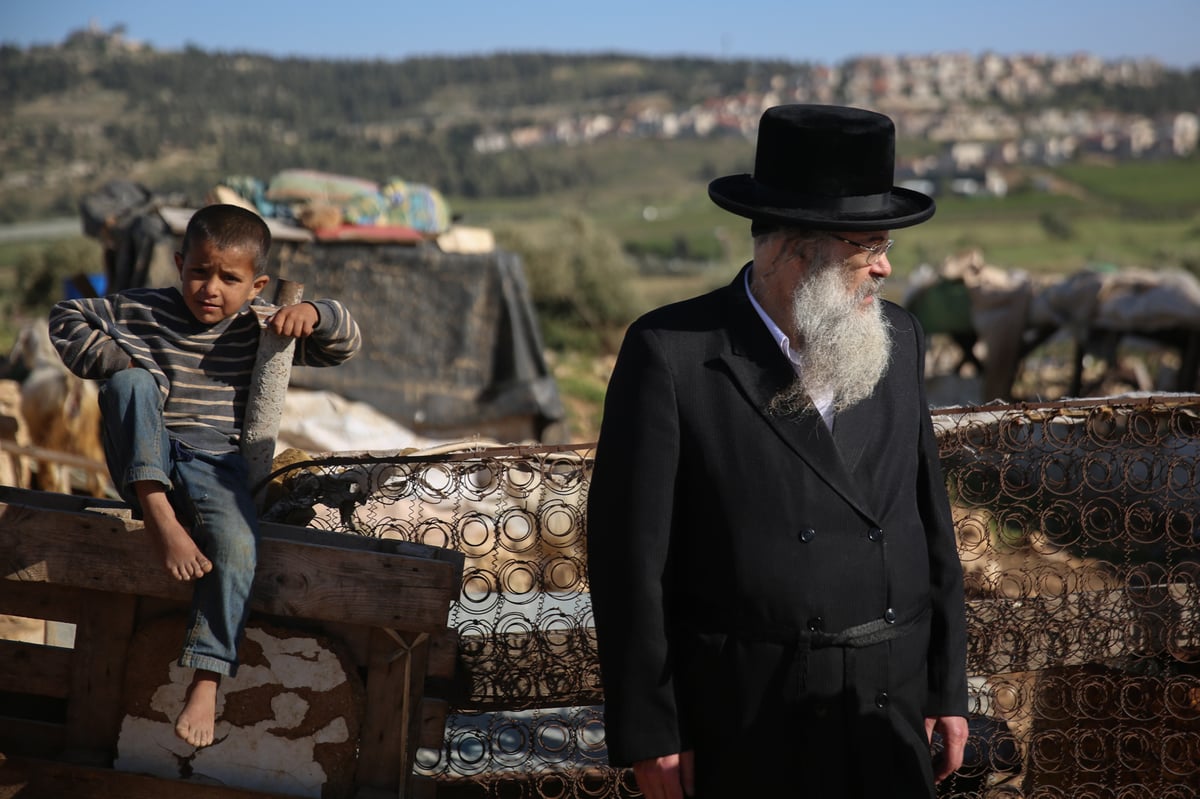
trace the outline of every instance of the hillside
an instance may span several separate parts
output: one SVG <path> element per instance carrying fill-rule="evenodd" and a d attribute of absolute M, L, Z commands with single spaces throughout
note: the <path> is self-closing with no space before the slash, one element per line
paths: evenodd
<path fill-rule="evenodd" d="M 126 42 L 120 32 L 78 31 L 57 47 L 0 47 L 0 223 L 73 213 L 80 191 L 114 177 L 134 178 L 158 190 L 200 193 L 228 174 L 266 178 L 280 169 L 299 166 L 379 179 L 395 176 L 435 185 L 451 196 L 473 202 L 541 197 L 555 192 L 601 193 L 629 182 L 626 141 L 658 153 L 663 142 L 701 141 L 688 163 L 670 162 L 671 176 L 659 169 L 652 185 L 704 181 L 725 171 L 750 169 L 748 137 L 765 103 L 795 101 L 848 103 L 878 108 L 898 118 L 902 156 L 938 153 L 960 138 L 1048 135 L 1061 118 L 1078 140 L 1091 134 L 1080 128 L 1082 115 L 1103 114 L 1107 128 L 1126 126 L 1133 115 L 1157 124 L 1170 115 L 1200 110 L 1200 70 L 1184 74 L 1144 60 L 1107 64 L 1083 54 L 1070 59 L 995 55 L 974 59 L 952 54 L 901 59 L 861 58 L 841 64 L 537 53 L 382 61 L 328 61 L 197 50 L 159 51 Z"/>
<path fill-rule="evenodd" d="M 1025 55 L 863 57 L 836 64 L 532 53 L 393 61 L 331 61 L 203 51 L 162 52 L 125 42 L 120 33 L 85 31 L 54 47 L 0 49 L 0 224 L 76 215 L 80 197 L 113 178 L 136 180 L 160 194 L 179 193 L 197 205 L 216 182 L 237 174 L 266 180 L 283 168 L 304 167 L 383 181 L 395 177 L 439 187 L 466 222 L 494 227 L 503 246 L 521 253 L 545 339 L 577 431 L 592 436 L 613 348 L 624 323 L 645 308 L 722 283 L 748 255 L 747 227 L 709 202 L 705 186 L 714 176 L 752 170 L 754 128 L 763 107 L 778 102 L 829 102 L 876 108 L 894 117 L 898 128 L 898 178 L 922 181 L 939 199 L 935 223 L 903 231 L 891 255 L 896 299 L 914 269 L 972 248 L 1000 267 L 1064 274 L 1096 265 L 1200 269 L 1200 158 L 1197 154 L 1200 71 L 1171 71 L 1151 61 L 1103 62 L 1085 54 L 1065 58 Z M 0 245 L 0 309 L 9 321 L 41 313 L 57 297 L 62 277 L 97 263 L 96 243 L 79 239 L 42 246 Z M 10 325 L 0 324 L 0 343 L 11 338 Z"/>

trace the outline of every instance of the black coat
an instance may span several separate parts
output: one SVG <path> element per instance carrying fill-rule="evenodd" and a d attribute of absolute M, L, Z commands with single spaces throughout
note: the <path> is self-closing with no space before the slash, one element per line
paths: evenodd
<path fill-rule="evenodd" d="M 871 397 L 837 416 L 833 435 L 815 412 L 790 420 L 763 411 L 770 397 L 794 375 L 745 295 L 743 271 L 730 285 L 707 295 L 653 311 L 630 327 L 609 385 L 588 505 L 589 573 L 605 695 L 608 754 L 613 765 L 694 748 L 699 796 L 932 796 L 930 757 L 922 728 L 925 715 L 966 715 L 965 626 L 961 568 L 923 385 L 923 335 L 913 316 L 894 304 L 884 303 L 893 331 L 891 366 Z M 855 627 L 864 634 L 850 645 L 833 637 Z"/>

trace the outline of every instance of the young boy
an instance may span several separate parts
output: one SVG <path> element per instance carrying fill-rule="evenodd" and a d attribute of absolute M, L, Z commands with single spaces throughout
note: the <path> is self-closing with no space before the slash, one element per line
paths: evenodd
<path fill-rule="evenodd" d="M 238 649 L 248 613 L 247 600 L 254 576 L 258 527 L 246 462 L 238 451 L 260 332 L 257 316 L 250 306 L 270 280 L 264 272 L 271 240 L 267 225 L 257 214 L 234 205 L 210 205 L 194 213 L 175 258 L 182 288 L 139 288 L 102 298 L 62 301 L 50 312 L 50 335 L 67 368 L 84 378 L 102 380 L 100 395 L 105 452 L 114 485 L 143 521 L 168 572 L 180 581 L 196 581 L 186 639 L 179 664 L 196 670 L 174 732 L 195 748 L 213 744 L 219 677 L 236 674 Z M 294 363 L 315 366 L 335 365 L 349 359 L 361 345 L 358 327 L 345 308 L 331 299 L 280 307 L 266 322 L 276 333 L 297 339 Z"/>

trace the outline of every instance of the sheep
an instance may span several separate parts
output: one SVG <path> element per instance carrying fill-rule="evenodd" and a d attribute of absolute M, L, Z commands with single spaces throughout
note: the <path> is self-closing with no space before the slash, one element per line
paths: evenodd
<path fill-rule="evenodd" d="M 81 457 L 93 464 L 84 469 L 86 491 L 93 496 L 104 497 L 110 493 L 101 436 L 101 423 L 96 382 L 81 379 L 68 371 L 59 358 L 50 340 L 46 320 L 28 323 L 20 332 L 9 359 L 10 374 L 21 368 L 27 373 L 21 383 L 20 411 L 34 447 Z M 61 463 L 50 458 L 37 460 L 37 485 L 42 490 L 71 494 L 71 482 Z"/>
<path fill-rule="evenodd" d="M 21 394 L 21 385 L 14 379 L 0 379 L 0 441 L 4 442 L 4 452 L 0 454 L 0 484 L 25 488 L 29 486 L 31 481 L 30 470 L 20 451 L 31 444 L 20 410 Z"/>

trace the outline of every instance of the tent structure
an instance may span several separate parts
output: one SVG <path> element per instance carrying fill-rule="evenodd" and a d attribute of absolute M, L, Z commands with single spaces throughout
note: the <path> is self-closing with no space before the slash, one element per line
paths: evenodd
<path fill-rule="evenodd" d="M 363 329 L 363 351 L 336 369 L 295 368 L 292 386 L 327 391 L 370 405 L 415 432 L 438 438 L 480 436 L 503 441 L 561 442 L 565 414 L 557 387 L 545 360 L 538 326 L 519 255 L 498 249 L 482 252 L 447 252 L 432 238 L 404 244 L 348 238 L 322 242 L 305 228 L 268 218 L 273 236 L 271 275 L 303 284 L 305 298 L 331 297 L 345 302 Z M 106 291 L 135 287 L 177 285 L 178 277 L 172 258 L 193 209 L 178 206 L 178 198 L 156 197 L 136 184 L 110 184 L 81 202 L 85 233 L 99 239 L 105 248 Z"/>

